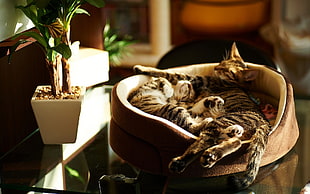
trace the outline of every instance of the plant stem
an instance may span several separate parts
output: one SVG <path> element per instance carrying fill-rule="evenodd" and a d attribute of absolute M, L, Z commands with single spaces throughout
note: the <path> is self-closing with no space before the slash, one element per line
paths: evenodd
<path fill-rule="evenodd" d="M 52 94 L 55 96 L 60 95 L 61 91 L 59 75 L 59 67 L 61 62 L 60 55 L 57 55 L 55 60 L 54 61 L 50 61 L 46 59 L 46 64 L 49 72 L 51 84 Z"/>
<path fill-rule="evenodd" d="M 70 65 L 68 59 L 62 56 L 61 60 L 62 66 L 62 72 L 63 88 L 62 86 L 63 92 L 69 93 L 73 92 L 71 90 L 70 71 Z M 61 38 L 63 43 L 64 43 L 69 46 L 70 44 L 70 28 L 69 26 L 68 31 L 64 32 Z"/>
<path fill-rule="evenodd" d="M 62 72 L 63 70 L 62 76 L 63 80 L 63 84 L 62 88 L 63 92 L 70 93 L 72 92 L 71 89 L 70 72 L 69 73 L 70 66 L 68 61 L 69 60 L 63 57 L 61 58 L 62 68 Z"/>

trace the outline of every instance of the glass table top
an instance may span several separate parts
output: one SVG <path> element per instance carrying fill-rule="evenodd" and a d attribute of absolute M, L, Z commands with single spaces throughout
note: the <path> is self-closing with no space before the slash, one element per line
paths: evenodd
<path fill-rule="evenodd" d="M 205 178 L 190 178 L 166 177 L 142 172 L 130 165 L 117 156 L 110 147 L 108 138 L 109 132 L 110 108 L 110 95 L 112 87 L 104 85 L 88 89 L 85 98 L 81 113 L 77 140 L 75 144 L 49 145 L 43 145 L 38 128 L 31 134 L 7 153 L 0 156 L 0 193 L 82 193 L 126 194 L 137 193 L 147 194 L 158 193 L 182 193 L 219 193 L 218 189 L 223 187 L 224 182 L 221 177 Z M 276 162 L 261 168 L 255 184 L 243 191 L 237 193 L 299 193 L 301 189 L 310 179 L 310 100 L 304 99 L 296 99 L 295 102 L 297 118 L 300 130 L 300 137 L 295 147 L 285 156 Z M 221 193 L 233 193 L 228 190 Z"/>

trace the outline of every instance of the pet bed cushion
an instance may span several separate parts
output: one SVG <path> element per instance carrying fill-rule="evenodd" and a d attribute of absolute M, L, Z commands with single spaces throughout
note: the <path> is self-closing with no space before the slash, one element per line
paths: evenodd
<path fill-rule="evenodd" d="M 194 142 L 196 137 L 173 123 L 164 119 L 144 112 L 132 106 L 127 100 L 129 93 L 147 81 L 150 77 L 143 75 L 135 75 L 121 81 L 114 86 L 112 93 L 112 115 L 110 129 L 110 144 L 113 150 L 123 159 L 142 170 L 156 174 L 167 175 L 176 175 L 171 173 L 167 167 L 171 159 L 182 154 L 190 144 Z M 269 164 L 279 159 L 291 150 L 297 141 L 299 133 L 298 127 L 296 119 L 292 86 L 282 74 L 265 66 L 247 63 L 251 69 L 259 69 L 259 74 L 252 88 L 252 92 L 255 97 L 278 108 L 278 112 L 274 123 L 272 132 L 269 137 L 269 141 L 261 162 L 261 166 Z M 202 168 L 198 160 L 193 162 L 185 171 L 177 176 L 206 177 L 225 175 L 244 171 L 247 163 L 245 148 L 243 147 L 238 151 L 224 158 L 211 168 Z M 206 64 L 200 64 L 168 69 L 171 71 L 186 72 L 187 74 L 200 75 L 210 75 L 214 67 L 218 63 Z"/>

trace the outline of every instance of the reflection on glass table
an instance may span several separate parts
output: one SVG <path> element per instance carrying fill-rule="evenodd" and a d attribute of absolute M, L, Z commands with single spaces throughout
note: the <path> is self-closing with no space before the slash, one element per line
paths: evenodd
<path fill-rule="evenodd" d="M 107 130 L 110 117 L 110 96 L 111 86 L 99 86 L 97 87 L 89 88 L 86 93 L 82 106 L 79 124 L 77 139 L 74 144 L 52 145 L 43 145 L 40 135 L 39 129 L 36 130 L 15 147 L 0 158 L 1 170 L 1 181 L 2 193 L 6 193 L 7 189 L 14 189 L 26 191 L 44 191 L 46 192 L 56 190 L 60 191 L 65 190 L 69 190 L 77 192 L 81 192 L 88 191 L 92 193 L 98 191 L 97 181 L 107 167 L 106 166 L 108 159 L 108 151 Z M 88 186 L 92 181 L 94 182 L 94 188 Z M 96 172 L 100 173 L 97 178 L 94 178 Z M 8 191 L 7 193 L 12 193 L 12 191 Z"/>
<path fill-rule="evenodd" d="M 192 178 L 166 177 L 159 175 L 155 175 L 140 171 L 118 157 L 109 146 L 108 140 L 110 113 L 110 98 L 111 86 L 98 86 L 87 90 L 81 114 L 77 142 L 73 144 L 55 145 L 43 145 L 38 128 L 14 148 L 0 157 L 1 175 L 0 181 L 1 193 L 83 193 L 125 194 L 138 193 L 146 194 L 159 193 L 175 194 L 196 193 L 232 193 L 226 187 L 227 176 L 208 178 Z M 276 162 L 261 168 L 255 183 L 245 191 L 241 191 L 237 193 L 298 193 L 301 189 L 310 179 L 310 145 L 308 140 L 310 136 L 310 100 L 304 99 L 295 99 L 296 113 L 300 130 L 300 137 L 295 147 L 285 156 Z"/>

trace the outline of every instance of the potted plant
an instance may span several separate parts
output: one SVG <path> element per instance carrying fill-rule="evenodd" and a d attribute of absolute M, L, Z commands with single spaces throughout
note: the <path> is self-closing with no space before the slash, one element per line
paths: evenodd
<path fill-rule="evenodd" d="M 103 33 L 103 40 L 104 50 L 108 51 L 109 57 L 109 63 L 113 66 L 117 66 L 121 64 L 123 57 L 128 56 L 131 54 L 131 50 L 128 46 L 132 45 L 133 44 L 137 42 L 129 35 L 119 36 L 117 32 L 117 30 L 113 29 L 110 24 L 109 21 L 107 21 L 104 28 Z"/>
<path fill-rule="evenodd" d="M 70 26 L 72 18 L 77 14 L 88 14 L 88 12 L 80 7 L 83 3 L 89 3 L 94 6 L 101 8 L 104 4 L 103 0 L 29 0 L 25 6 L 16 6 L 32 21 L 36 30 L 23 32 L 14 37 L 25 36 L 33 38 L 41 47 L 46 56 L 45 61 L 50 77 L 51 86 L 41 86 L 37 88 L 33 97 L 31 103 L 40 131 L 44 143 L 49 144 L 71 143 L 75 142 L 77 131 L 79 115 L 84 92 L 85 88 L 76 86 L 72 87 L 70 80 L 69 64 L 68 60 L 71 56 L 70 39 Z M 10 56 L 19 45 L 27 42 L 27 40 L 20 39 L 15 45 L 10 48 Z M 62 85 L 60 82 L 60 72 L 62 72 Z"/>

